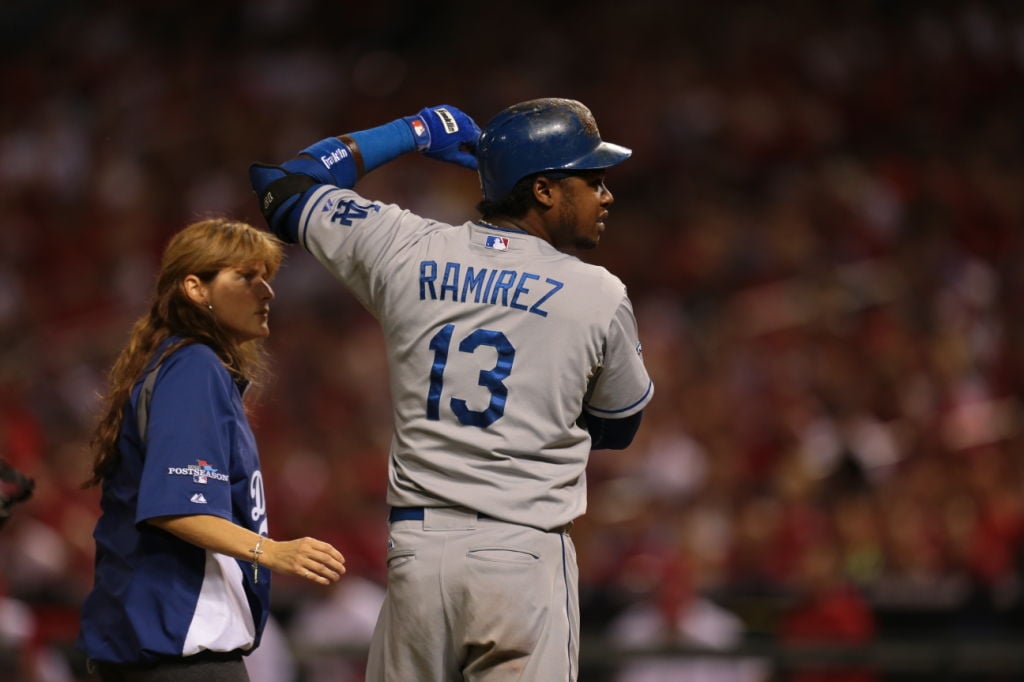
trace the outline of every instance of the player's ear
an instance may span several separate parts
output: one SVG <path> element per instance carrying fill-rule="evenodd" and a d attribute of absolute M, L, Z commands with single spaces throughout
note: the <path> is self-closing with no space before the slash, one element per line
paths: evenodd
<path fill-rule="evenodd" d="M 553 191 L 557 184 L 550 179 L 542 175 L 534 179 L 532 187 L 535 200 L 546 208 L 551 208 L 555 202 Z"/>

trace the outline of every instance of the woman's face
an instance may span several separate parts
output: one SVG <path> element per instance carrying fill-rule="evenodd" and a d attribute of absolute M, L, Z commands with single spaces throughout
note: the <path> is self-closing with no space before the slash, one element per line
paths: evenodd
<path fill-rule="evenodd" d="M 274 297 L 274 293 L 267 279 L 267 270 L 265 264 L 243 268 L 230 267 L 222 269 L 209 283 L 203 283 L 196 278 L 198 285 L 194 282 L 190 285 L 187 277 L 186 288 L 190 297 L 200 305 L 207 308 L 225 331 L 240 343 L 269 336 L 269 303 Z"/>

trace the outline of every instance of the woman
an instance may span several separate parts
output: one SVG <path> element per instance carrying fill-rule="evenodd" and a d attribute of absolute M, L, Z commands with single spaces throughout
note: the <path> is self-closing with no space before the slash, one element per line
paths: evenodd
<path fill-rule="evenodd" d="M 275 238 L 245 223 L 211 218 L 190 225 L 175 236 L 166 248 L 151 310 L 135 323 L 128 341 L 111 370 L 105 408 L 93 437 L 94 473 L 87 485 L 102 485 L 101 516 L 96 527 L 96 571 L 94 587 L 82 606 L 80 644 L 101 679 L 145 682 L 203 680 L 248 681 L 242 656 L 258 646 L 268 612 L 270 571 L 298 576 L 326 586 L 345 573 L 343 556 L 330 544 L 310 538 L 276 542 L 267 537 L 267 513 L 258 453 L 241 398 L 247 386 L 261 377 L 261 340 L 269 335 L 269 304 L 274 295 L 269 283 L 282 260 L 282 246 Z"/>

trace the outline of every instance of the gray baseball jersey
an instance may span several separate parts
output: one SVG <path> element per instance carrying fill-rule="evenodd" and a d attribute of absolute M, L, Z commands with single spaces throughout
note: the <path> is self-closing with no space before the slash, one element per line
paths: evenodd
<path fill-rule="evenodd" d="M 644 366 L 633 312 L 623 283 L 604 268 L 580 261 L 534 236 L 477 222 L 452 225 L 425 219 L 395 205 L 376 203 L 351 190 L 323 187 L 306 202 L 299 224 L 299 242 L 346 285 L 381 324 L 386 339 L 394 429 L 390 454 L 388 504 L 398 507 L 461 506 L 497 519 L 547 530 L 565 525 L 586 511 L 585 470 L 590 450 L 590 434 L 578 423 L 582 411 L 604 418 L 625 418 L 641 410 L 653 396 L 653 385 Z"/>

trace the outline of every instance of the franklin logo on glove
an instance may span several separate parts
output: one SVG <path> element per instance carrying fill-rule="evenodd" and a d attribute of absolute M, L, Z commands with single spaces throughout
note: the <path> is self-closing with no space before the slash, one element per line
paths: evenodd
<path fill-rule="evenodd" d="M 349 154 L 347 150 L 343 148 L 333 149 L 328 155 L 322 155 L 320 158 L 325 167 L 329 169 L 333 165 L 343 160 L 349 156 Z"/>
<path fill-rule="evenodd" d="M 447 133 L 452 134 L 458 132 L 459 128 L 455 119 L 446 108 L 438 108 L 433 111 L 441 121 Z"/>

